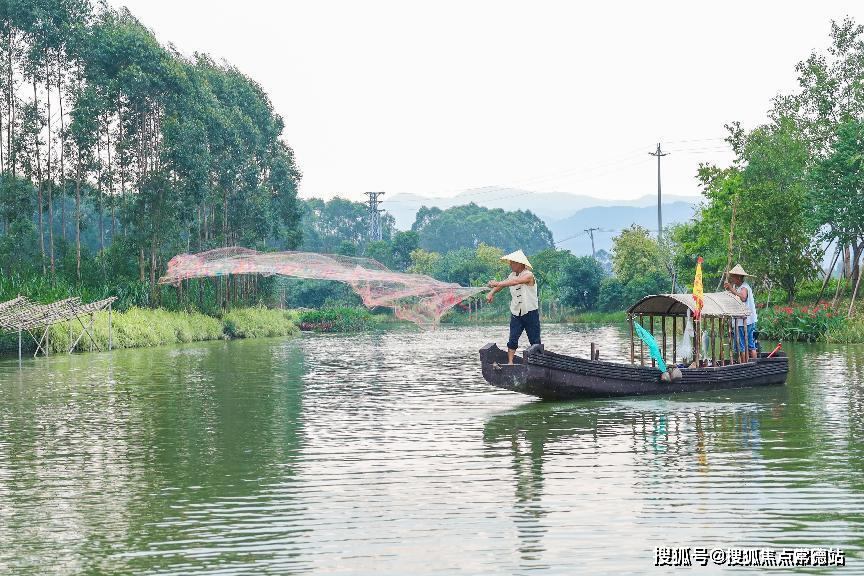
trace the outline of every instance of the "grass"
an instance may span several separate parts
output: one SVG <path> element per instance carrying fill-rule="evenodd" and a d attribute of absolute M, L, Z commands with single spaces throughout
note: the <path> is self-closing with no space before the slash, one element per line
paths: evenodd
<path fill-rule="evenodd" d="M 113 348 L 130 348 L 149 347 L 170 344 L 231 338 L 249 338 L 296 335 L 299 331 L 296 312 L 258 308 L 239 308 L 226 313 L 221 319 L 194 312 L 175 312 L 159 309 L 131 308 L 124 312 L 113 312 L 111 316 L 111 335 Z M 76 339 L 75 351 L 85 351 L 98 348 L 107 351 L 109 336 L 108 311 L 95 313 L 92 331 L 93 342 L 87 334 L 82 334 L 82 325 L 76 320 L 57 324 L 51 327 L 49 334 L 49 352 L 54 353 L 67 352 Z M 0 340 L 0 349 L 17 352 L 17 334 L 5 333 Z M 23 343 L 26 350 L 32 353 L 35 349 L 35 343 L 25 334 Z M 89 327 L 89 316 L 81 319 Z"/>
<path fill-rule="evenodd" d="M 234 309 L 228 312 L 222 318 L 225 334 L 233 338 L 253 338 L 295 335 L 299 330 L 296 323 L 297 317 L 295 312 L 259 307 Z"/>

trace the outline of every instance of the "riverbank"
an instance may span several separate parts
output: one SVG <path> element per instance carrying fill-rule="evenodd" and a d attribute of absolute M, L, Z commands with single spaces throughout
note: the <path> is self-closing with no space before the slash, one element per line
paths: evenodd
<path fill-rule="evenodd" d="M 237 338 L 288 336 L 299 333 L 298 316 L 295 311 L 258 308 L 239 308 L 231 310 L 219 318 L 195 312 L 172 311 L 157 309 L 131 308 L 125 311 L 112 313 L 110 333 L 112 348 L 138 348 L 190 342 Z M 87 334 L 81 335 L 82 327 L 77 320 L 57 324 L 51 327 L 48 340 L 48 353 L 65 353 L 77 339 L 74 351 L 107 350 L 109 340 L 109 313 L 105 311 L 94 315 L 91 341 Z M 5 333 L 0 338 L 0 349 L 6 352 L 17 352 L 17 334 Z M 22 341 L 25 352 L 33 353 L 36 344 L 25 334 L 26 340 Z M 89 325 L 89 318 L 83 318 L 85 325 Z"/>
<path fill-rule="evenodd" d="M 597 311 L 583 312 L 568 311 L 560 314 L 541 314 L 541 323 L 546 324 L 620 324 L 627 322 L 625 311 L 609 312 L 601 312 Z M 441 323 L 449 325 L 494 324 L 507 324 L 509 320 L 509 311 L 495 311 L 495 313 L 484 313 L 481 309 L 480 314 L 454 313 L 449 314 L 442 318 Z"/>

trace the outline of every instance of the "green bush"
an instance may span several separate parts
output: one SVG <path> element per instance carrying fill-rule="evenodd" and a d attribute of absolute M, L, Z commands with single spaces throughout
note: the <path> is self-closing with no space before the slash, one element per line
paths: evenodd
<path fill-rule="evenodd" d="M 113 348 L 131 348 L 156 346 L 173 343 L 212 340 L 224 337 L 222 323 L 217 319 L 197 313 L 181 312 L 171 312 L 159 309 L 148 309 L 132 308 L 125 312 L 113 312 L 111 316 L 111 336 Z M 87 334 L 82 335 L 82 327 L 77 319 L 52 326 L 49 335 L 50 352 L 67 352 L 73 341 L 78 340 L 76 350 L 83 351 L 97 347 L 103 350 L 108 349 L 109 333 L 108 311 L 103 311 L 95 314 L 91 332 L 95 341 L 95 347 Z M 89 317 L 83 317 L 82 322 L 89 327 Z"/>
<path fill-rule="evenodd" d="M 760 312 L 758 327 L 760 335 L 771 339 L 787 341 L 801 341 L 808 342 L 833 340 L 832 334 L 836 336 L 848 335 L 848 329 L 846 317 L 833 311 L 825 303 L 810 307 L 805 306 L 796 308 L 785 306 L 777 306 Z"/>
<path fill-rule="evenodd" d="M 225 333 L 231 337 L 238 338 L 247 338 L 285 336 L 296 334 L 299 330 L 295 323 L 295 319 L 291 313 L 283 310 L 269 309 L 260 307 L 234 309 L 223 316 Z"/>

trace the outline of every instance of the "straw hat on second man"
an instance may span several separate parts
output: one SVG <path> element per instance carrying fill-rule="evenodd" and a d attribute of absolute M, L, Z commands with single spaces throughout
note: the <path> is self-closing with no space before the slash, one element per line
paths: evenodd
<path fill-rule="evenodd" d="M 501 257 L 500 259 L 504 261 L 510 261 L 523 264 L 530 269 L 534 269 L 530 263 L 524 253 L 521 249 L 520 249 L 512 253 Z"/>
<path fill-rule="evenodd" d="M 739 265 L 741 264 L 736 264 L 736 266 L 732 268 L 729 272 L 730 275 L 738 275 L 743 277 L 746 276 L 752 276 L 744 271 L 744 269 Z"/>

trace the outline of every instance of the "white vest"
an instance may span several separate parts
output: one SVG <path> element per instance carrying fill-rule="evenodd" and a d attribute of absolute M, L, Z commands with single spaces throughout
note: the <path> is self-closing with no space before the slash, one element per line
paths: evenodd
<path fill-rule="evenodd" d="M 539 308 L 536 279 L 533 285 L 525 284 L 520 284 L 509 287 L 511 298 L 510 310 L 513 315 L 520 316 L 534 310 Z M 527 269 L 522 271 L 518 276 L 514 271 L 508 276 L 508 280 L 532 273 Z"/>
<path fill-rule="evenodd" d="M 749 313 L 746 320 L 746 325 L 755 324 L 758 318 L 755 303 L 755 299 L 752 288 L 747 282 L 743 282 L 740 288 L 747 288 L 748 296 L 745 305 L 747 306 Z"/>

